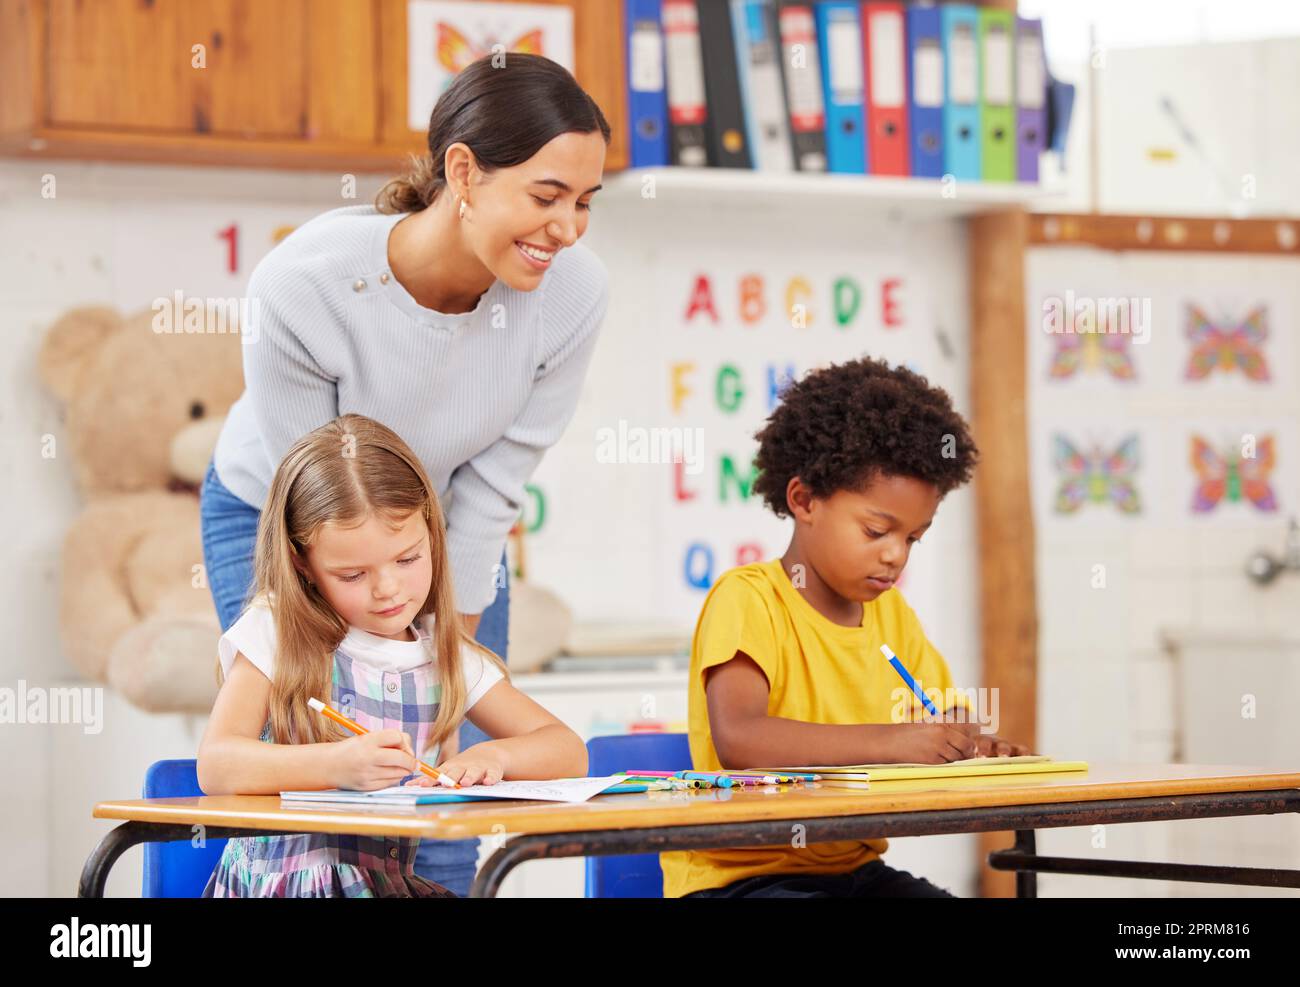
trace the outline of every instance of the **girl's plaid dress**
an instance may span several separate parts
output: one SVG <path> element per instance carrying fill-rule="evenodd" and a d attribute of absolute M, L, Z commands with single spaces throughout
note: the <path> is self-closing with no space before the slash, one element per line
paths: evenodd
<path fill-rule="evenodd" d="M 342 834 L 303 834 L 231 838 L 204 891 L 203 897 L 456 897 L 454 893 L 412 871 L 419 839 Z M 333 663 L 332 705 L 368 730 L 397 728 L 411 735 L 416 752 L 423 750 L 437 714 L 441 688 L 433 661 L 398 673 L 356 661 L 339 649 Z M 260 739 L 269 742 L 269 721 Z"/>

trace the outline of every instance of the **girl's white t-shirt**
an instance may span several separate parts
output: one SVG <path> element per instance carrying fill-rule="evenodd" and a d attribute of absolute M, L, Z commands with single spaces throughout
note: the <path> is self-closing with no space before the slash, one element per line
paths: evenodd
<path fill-rule="evenodd" d="M 218 653 L 224 675 L 229 675 L 238 651 L 270 679 L 274 678 L 275 634 L 274 620 L 270 608 L 262 604 L 252 604 L 219 639 Z M 435 660 L 426 648 L 428 634 L 412 623 L 411 628 L 420 640 L 396 641 L 351 626 L 338 647 L 354 660 L 384 671 L 402 672 Z M 467 692 L 465 706 L 467 711 L 504 676 L 498 668 L 470 645 L 463 645 L 461 652 L 462 669 Z"/>

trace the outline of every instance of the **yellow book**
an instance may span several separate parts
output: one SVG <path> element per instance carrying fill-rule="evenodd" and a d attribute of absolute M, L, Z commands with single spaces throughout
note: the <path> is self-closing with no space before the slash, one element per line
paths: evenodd
<path fill-rule="evenodd" d="M 868 781 L 879 781 L 1086 771 L 1087 763 L 1083 761 L 1056 761 L 1046 755 L 1024 755 L 1022 756 L 979 757 L 937 764 L 907 763 L 754 768 L 733 772 L 739 774 L 815 773 L 822 776 L 821 783 L 833 787 L 865 787 Z"/>

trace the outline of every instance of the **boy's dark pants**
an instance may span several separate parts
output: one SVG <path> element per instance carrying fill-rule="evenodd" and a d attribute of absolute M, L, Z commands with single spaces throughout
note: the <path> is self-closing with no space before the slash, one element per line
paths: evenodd
<path fill-rule="evenodd" d="M 837 874 L 792 875 L 788 874 L 767 874 L 744 879 L 720 888 L 707 889 L 682 896 L 688 898 L 742 898 L 746 897 L 807 898 L 905 897 L 910 898 L 950 898 L 955 896 L 924 879 L 893 868 L 876 858 L 854 871 Z"/>

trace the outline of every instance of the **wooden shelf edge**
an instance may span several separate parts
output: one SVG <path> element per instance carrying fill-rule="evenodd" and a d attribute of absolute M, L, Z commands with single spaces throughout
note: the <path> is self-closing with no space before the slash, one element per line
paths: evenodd
<path fill-rule="evenodd" d="M 1185 251 L 1274 254 L 1300 256 L 1300 217 L 1285 216 L 1238 219 L 1217 217 L 1148 216 L 1123 214 L 1057 213 L 1035 213 L 1030 215 L 1029 244 L 1033 246 L 1092 246 L 1109 250 Z"/>
<path fill-rule="evenodd" d="M 1037 204 L 1060 193 L 1057 188 L 1015 183 L 959 182 L 952 186 L 940 179 L 824 173 L 776 173 L 740 169 L 659 166 L 606 171 L 606 189 L 617 194 L 638 193 L 646 179 L 653 178 L 657 195 L 663 192 L 696 195 L 738 196 L 781 195 L 809 199 L 834 199 L 884 207 L 915 208 L 941 215 L 967 215 Z"/>
<path fill-rule="evenodd" d="M 365 173 L 400 173 L 410 153 L 421 153 L 423 145 L 363 144 L 332 141 L 246 139 L 228 135 L 142 134 L 45 127 L 26 132 L 0 134 L 0 157 L 35 160 L 58 159 L 192 166 L 224 165 L 233 167 L 264 168 L 303 171 L 336 171 Z"/>

